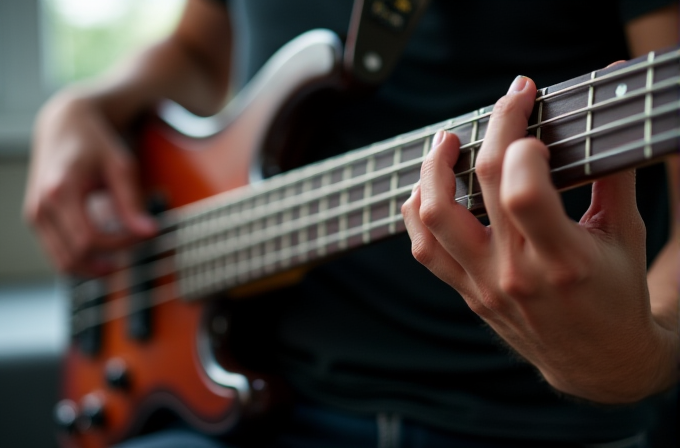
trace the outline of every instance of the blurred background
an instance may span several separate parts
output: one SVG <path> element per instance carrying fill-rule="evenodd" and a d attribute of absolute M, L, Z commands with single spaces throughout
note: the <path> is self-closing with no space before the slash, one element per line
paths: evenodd
<path fill-rule="evenodd" d="M 52 270 L 32 234 L 22 220 L 21 210 L 30 152 L 32 128 L 35 116 L 42 103 L 62 85 L 100 74 L 129 53 L 167 34 L 176 24 L 185 0 L 0 0 L 0 448 L 55 448 L 52 408 L 58 397 L 59 356 L 67 344 L 67 301 L 65 288 Z"/>
<path fill-rule="evenodd" d="M 68 298 L 61 280 L 56 276 L 22 218 L 21 210 L 30 152 L 32 126 L 37 112 L 44 101 L 62 85 L 98 75 L 126 55 L 166 35 L 176 23 L 186 0 L 0 0 L 0 448 L 56 448 L 52 411 L 58 397 L 60 356 L 67 344 Z M 678 426 L 670 413 L 659 417 L 659 441 Z"/>

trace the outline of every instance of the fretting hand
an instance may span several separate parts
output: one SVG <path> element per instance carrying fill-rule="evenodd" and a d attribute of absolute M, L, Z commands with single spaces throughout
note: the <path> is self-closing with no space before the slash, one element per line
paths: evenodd
<path fill-rule="evenodd" d="M 632 402 L 668 386 L 668 373 L 663 369 L 673 367 L 673 332 L 656 321 L 650 308 L 645 259 L 645 228 L 636 206 L 634 171 L 623 172 L 594 182 L 591 207 L 577 224 L 568 218 L 549 176 L 548 149 L 540 140 L 524 136 L 537 91 L 532 80 L 518 76 L 507 94 L 495 106 L 477 162 L 476 169 L 490 223 L 485 227 L 464 207 L 455 202 L 455 176 L 452 170 L 460 151 L 456 135 L 440 132 L 422 167 L 421 180 L 402 209 L 411 239 L 414 257 L 440 278 L 461 293 L 468 305 L 523 357 L 536 366 L 549 383 L 560 391 L 595 401 L 613 403 Z"/>

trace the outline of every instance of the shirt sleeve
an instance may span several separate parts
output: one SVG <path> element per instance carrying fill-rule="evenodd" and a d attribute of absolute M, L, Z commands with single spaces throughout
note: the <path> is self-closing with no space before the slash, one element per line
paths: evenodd
<path fill-rule="evenodd" d="M 677 0 L 619 0 L 619 11 L 622 22 L 627 23 L 632 20 L 658 9 L 668 6 L 677 2 Z"/>

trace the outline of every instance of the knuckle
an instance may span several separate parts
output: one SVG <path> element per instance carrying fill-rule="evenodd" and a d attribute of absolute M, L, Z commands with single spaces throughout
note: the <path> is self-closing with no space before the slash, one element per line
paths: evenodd
<path fill-rule="evenodd" d="M 567 289 L 583 281 L 588 275 L 588 264 L 584 259 L 584 262 L 567 262 L 553 263 L 549 268 L 546 274 L 546 280 L 549 285 L 559 289 Z"/>
<path fill-rule="evenodd" d="M 433 260 L 433 252 L 428 246 L 425 241 L 425 238 L 421 237 L 417 237 L 412 240 L 411 250 L 414 257 L 418 262 L 427 267 Z"/>
<path fill-rule="evenodd" d="M 467 303 L 469 308 L 476 314 L 485 319 L 488 318 L 491 310 L 484 306 L 480 300 L 468 300 Z"/>
<path fill-rule="evenodd" d="M 419 211 L 419 215 L 420 219 L 426 227 L 430 229 L 434 229 L 438 228 L 440 222 L 442 221 L 444 213 L 440 205 L 433 201 L 426 201 L 421 204 Z"/>
<path fill-rule="evenodd" d="M 501 267 L 498 282 L 498 288 L 503 295 L 516 299 L 525 299 L 533 296 L 536 292 L 536 281 L 523 273 L 518 267 L 518 263 L 511 259 L 506 259 Z"/>
<path fill-rule="evenodd" d="M 492 157 L 487 156 L 488 152 L 481 150 L 475 164 L 475 171 L 478 178 L 482 182 L 490 180 L 497 177 L 500 173 L 502 165 L 500 160 L 497 160 Z"/>
<path fill-rule="evenodd" d="M 535 188 L 530 188 L 526 187 L 507 188 L 501 190 L 500 201 L 502 207 L 509 212 L 513 214 L 524 214 L 534 209 L 542 201 L 542 192 Z"/>
<path fill-rule="evenodd" d="M 411 195 L 400 207 L 401 214 L 405 217 L 410 216 L 412 204 L 413 204 L 412 197 Z"/>
<path fill-rule="evenodd" d="M 484 320 L 487 321 L 493 320 L 496 314 L 496 310 L 499 306 L 498 300 L 492 295 L 487 293 L 482 295 L 481 297 L 476 300 L 468 300 L 467 302 L 470 309 Z"/>

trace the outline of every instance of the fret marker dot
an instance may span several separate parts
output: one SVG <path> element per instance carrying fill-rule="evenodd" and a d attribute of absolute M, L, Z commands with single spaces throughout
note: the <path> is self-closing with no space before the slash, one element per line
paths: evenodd
<path fill-rule="evenodd" d="M 616 97 L 620 97 L 626 94 L 627 90 L 627 85 L 624 83 L 620 83 L 616 88 L 615 93 Z"/>
<path fill-rule="evenodd" d="M 383 62 L 381 56 L 374 52 L 369 52 L 364 55 L 363 62 L 364 66 L 368 71 L 373 73 L 378 72 L 382 68 Z"/>

